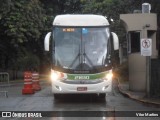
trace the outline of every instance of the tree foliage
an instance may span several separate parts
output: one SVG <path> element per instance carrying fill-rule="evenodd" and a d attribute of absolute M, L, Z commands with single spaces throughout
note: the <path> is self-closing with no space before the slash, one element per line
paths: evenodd
<path fill-rule="evenodd" d="M 11 69 L 15 69 L 19 68 L 18 66 L 18 62 L 30 54 L 27 54 L 28 52 L 33 53 L 40 51 L 39 48 L 39 40 L 42 39 L 42 31 L 44 31 L 45 25 L 46 15 L 44 14 L 44 10 L 41 3 L 37 0 L 20 0 L 22 1 L 16 0 L 1 0 L 0 3 L 0 13 L 0 41 L 1 42 L 0 49 L 0 68 L 4 70 Z"/>

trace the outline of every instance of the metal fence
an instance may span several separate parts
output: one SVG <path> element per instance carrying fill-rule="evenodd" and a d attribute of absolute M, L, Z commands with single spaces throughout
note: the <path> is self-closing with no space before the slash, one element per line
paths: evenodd
<path fill-rule="evenodd" d="M 152 97 L 160 97 L 160 59 L 151 59 L 151 73 L 150 88 L 150 93 Z"/>
<path fill-rule="evenodd" d="M 6 96 L 4 97 L 8 97 L 8 92 L 9 91 L 5 90 L 5 86 L 9 86 L 10 84 L 9 74 L 6 72 L 0 72 L 0 95 L 3 94 Z"/>
<path fill-rule="evenodd" d="M 0 84 L 9 84 L 10 80 L 9 79 L 9 74 L 6 72 L 0 72 Z"/>

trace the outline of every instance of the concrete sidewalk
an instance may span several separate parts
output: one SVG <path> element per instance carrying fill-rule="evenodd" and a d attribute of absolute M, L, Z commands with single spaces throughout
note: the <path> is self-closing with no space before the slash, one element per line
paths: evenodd
<path fill-rule="evenodd" d="M 148 98 L 146 97 L 146 93 L 144 92 L 134 92 L 129 90 L 129 83 L 128 82 L 122 83 L 119 82 L 119 83 L 118 87 L 120 92 L 124 95 L 134 100 L 138 100 L 137 101 L 145 103 L 149 105 L 153 105 L 159 107 L 160 107 L 160 98 Z"/>

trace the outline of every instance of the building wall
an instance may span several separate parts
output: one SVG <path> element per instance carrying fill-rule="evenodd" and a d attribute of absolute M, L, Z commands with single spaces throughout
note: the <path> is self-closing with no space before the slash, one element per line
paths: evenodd
<path fill-rule="evenodd" d="M 152 54 L 151 58 L 157 58 L 158 56 L 158 52 L 156 48 L 156 39 L 157 21 L 157 16 L 156 14 L 148 13 L 137 13 L 135 14 L 122 14 L 121 13 L 120 18 L 124 23 L 124 27 L 125 25 L 126 30 L 128 33 L 132 31 L 140 31 L 140 39 L 143 38 L 152 38 Z M 142 57 L 140 52 L 135 52 L 137 53 L 130 53 L 128 54 L 129 70 L 129 86 L 130 90 L 134 91 L 138 91 L 145 92 L 147 88 L 146 87 L 147 76 L 146 67 L 146 57 L 143 56 Z M 134 43 L 133 41 L 132 43 Z"/>
<path fill-rule="evenodd" d="M 129 89 L 133 91 L 145 91 L 146 87 L 146 58 L 142 56 L 138 53 L 133 53 L 135 54 L 130 54 L 128 58 L 129 66 Z"/>
<path fill-rule="evenodd" d="M 125 21 L 125 27 L 127 31 L 134 31 L 143 30 L 146 25 L 150 25 L 150 27 L 147 27 L 146 30 L 157 30 L 157 15 L 152 13 L 148 14 L 150 13 L 142 13 L 144 14 L 140 13 L 135 13 L 133 14 L 122 14 L 121 13 L 120 18 L 124 23 Z"/>

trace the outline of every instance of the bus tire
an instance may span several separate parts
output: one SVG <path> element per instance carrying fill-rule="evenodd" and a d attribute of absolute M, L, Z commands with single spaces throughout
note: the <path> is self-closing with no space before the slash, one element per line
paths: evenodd
<path fill-rule="evenodd" d="M 105 93 L 101 93 L 100 95 L 99 93 L 99 98 L 104 99 L 105 99 L 106 95 Z"/>
<path fill-rule="evenodd" d="M 54 99 L 56 100 L 61 98 L 63 96 L 60 94 L 54 94 Z"/>

